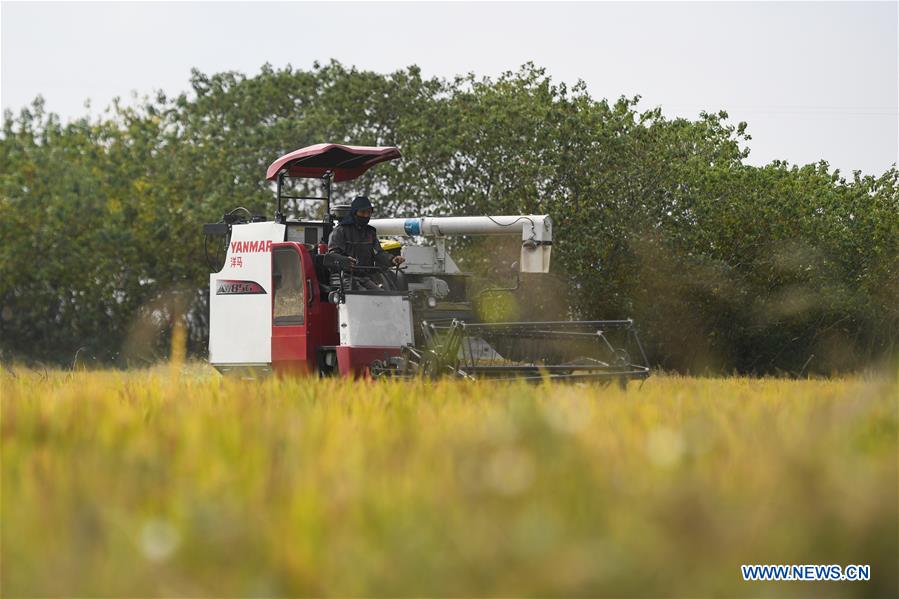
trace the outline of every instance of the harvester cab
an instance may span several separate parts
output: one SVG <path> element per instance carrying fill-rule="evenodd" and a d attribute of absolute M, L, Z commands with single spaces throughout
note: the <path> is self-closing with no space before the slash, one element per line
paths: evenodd
<path fill-rule="evenodd" d="M 479 323 L 468 288 L 469 274 L 462 272 L 447 250 L 447 238 L 458 235 L 516 235 L 522 240 L 518 268 L 523 273 L 548 273 L 552 247 L 552 219 L 546 215 L 386 218 L 369 221 L 383 239 L 381 249 L 404 257 L 403 268 L 360 267 L 336 261 L 328 252 L 328 240 L 335 226 L 331 192 L 332 184 L 357 179 L 374 165 L 401 157 L 397 148 L 318 144 L 286 154 L 268 166 L 267 180 L 276 183 L 277 205 L 273 220 L 254 217 L 241 208 L 225 215 L 219 223 L 204 225 L 207 240 L 218 235 L 224 248 L 224 262 L 211 266 L 209 360 L 219 371 L 253 375 L 271 372 L 326 375 L 506 377 L 543 378 L 646 378 L 650 369 L 631 320 Z M 321 220 L 291 220 L 284 213 L 285 201 L 324 201 Z M 289 179 L 320 179 L 324 193 L 320 196 L 298 195 L 290 190 Z M 358 289 L 352 280 L 359 276 L 380 281 L 378 287 Z M 413 238 L 417 243 L 399 243 L 396 238 Z"/>

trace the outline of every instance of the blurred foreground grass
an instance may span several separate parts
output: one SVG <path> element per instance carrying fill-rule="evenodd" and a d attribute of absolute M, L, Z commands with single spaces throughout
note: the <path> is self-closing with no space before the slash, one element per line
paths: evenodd
<path fill-rule="evenodd" d="M 802 381 L 657 377 L 623 391 L 616 387 L 469 383 L 355 383 L 345 380 L 227 381 L 205 367 L 191 366 L 181 371 L 0 374 L 2 398 L 2 538 L 0 592 L 4 596 L 396 596 L 400 595 L 729 596 L 896 596 L 899 534 L 897 487 L 897 385 L 884 380 Z M 743 583 L 739 570 L 742 563 L 871 564 L 870 583 Z"/>

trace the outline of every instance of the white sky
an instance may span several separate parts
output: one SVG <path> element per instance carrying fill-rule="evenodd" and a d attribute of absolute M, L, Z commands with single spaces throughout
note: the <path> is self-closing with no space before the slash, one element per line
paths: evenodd
<path fill-rule="evenodd" d="M 750 163 L 763 164 L 778 158 L 801 164 L 825 159 L 848 175 L 852 169 L 878 175 L 897 160 L 897 78 L 897 3 L 773 3 L 769 2 L 635 3 L 268 3 L 99 3 L 1 2 L 0 7 L 0 98 L 3 108 L 17 111 L 41 93 L 50 109 L 68 119 L 86 114 L 85 100 L 90 98 L 96 115 L 117 95 L 128 100 L 133 90 L 143 95 L 160 88 L 170 94 L 187 90 L 191 66 L 206 73 L 233 70 L 255 75 L 263 63 L 309 69 L 314 60 L 338 59 L 345 64 L 386 73 L 416 63 L 426 76 L 449 76 L 469 72 L 492 76 L 530 60 L 546 68 L 556 81 L 585 80 L 594 98 L 643 95 L 642 108 L 661 106 L 666 115 L 695 117 L 700 110 L 728 110 L 733 121 L 747 120 L 752 137 Z"/>

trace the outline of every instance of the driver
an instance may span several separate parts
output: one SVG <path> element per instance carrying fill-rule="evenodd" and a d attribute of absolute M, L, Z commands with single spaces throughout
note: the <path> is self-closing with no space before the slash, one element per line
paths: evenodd
<path fill-rule="evenodd" d="M 368 224 L 372 213 L 373 207 L 367 196 L 358 196 L 352 201 L 349 214 L 339 221 L 338 225 L 330 235 L 328 247 L 328 254 L 334 266 L 345 268 L 351 265 L 365 267 L 379 266 L 386 269 L 393 265 L 400 265 L 406 260 L 401 256 L 393 256 L 381 248 L 376 229 Z M 358 271 L 354 278 L 363 289 L 381 289 L 383 288 L 370 278 L 371 271 Z"/>

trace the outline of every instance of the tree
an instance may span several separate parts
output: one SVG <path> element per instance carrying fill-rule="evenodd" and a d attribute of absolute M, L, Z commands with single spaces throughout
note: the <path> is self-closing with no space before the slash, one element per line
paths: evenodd
<path fill-rule="evenodd" d="M 262 68 L 258 75 L 191 73 L 190 91 L 171 99 L 160 93 L 127 108 L 116 101 L 105 116 L 62 124 L 37 101 L 16 115 L 5 113 L 0 154 L 0 351 L 20 359 L 66 362 L 84 346 L 102 362 L 151 359 L 164 353 L 173 320 L 185 318 L 192 354 L 203 354 L 207 332 L 207 280 L 201 225 L 240 205 L 259 215 L 273 213 L 273 187 L 263 179 L 267 165 L 285 152 L 321 141 L 400 146 L 404 159 L 377 167 L 360 180 L 334 188 L 340 198 L 367 192 L 384 215 L 547 213 L 554 218 L 553 277 L 526 278 L 516 311 L 525 317 L 635 318 L 654 363 L 680 371 L 827 372 L 858 368 L 896 353 L 899 321 L 899 198 L 896 166 L 879 176 L 842 176 L 824 162 L 800 167 L 777 162 L 759 168 L 744 164 L 751 140 L 745 123 L 731 124 L 725 112 L 705 113 L 695 120 L 665 118 L 660 107 L 640 109 L 640 97 L 594 100 L 581 82 L 568 88 L 531 63 L 494 79 L 465 75 L 449 80 L 423 77 L 416 66 L 386 74 L 362 71 L 333 62 L 306 70 Z M 463 239 L 455 247 L 468 268 L 496 267 L 496 259 Z M 320 206 L 288 205 L 291 213 L 315 215 Z M 314 180 L 303 191 L 316 192 Z"/>

